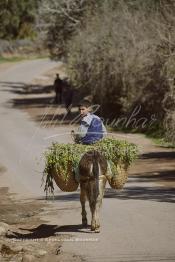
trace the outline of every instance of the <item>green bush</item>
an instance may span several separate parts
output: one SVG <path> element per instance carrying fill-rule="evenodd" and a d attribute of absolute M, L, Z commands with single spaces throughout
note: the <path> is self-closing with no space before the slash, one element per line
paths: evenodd
<path fill-rule="evenodd" d="M 160 120 L 162 120 L 164 113 L 162 105 L 162 101 L 167 90 L 168 81 L 166 73 L 166 64 L 169 47 L 166 39 L 167 29 L 165 26 L 167 22 L 163 18 L 159 10 L 155 17 L 155 10 L 151 11 L 137 5 L 137 9 L 133 10 L 130 6 L 121 1 L 116 8 L 108 2 L 104 3 L 103 8 L 99 9 L 93 17 L 89 19 L 85 27 L 78 32 L 70 42 L 68 46 L 68 69 L 71 79 L 83 95 L 92 94 L 94 99 L 93 102 L 101 105 L 103 114 L 108 117 L 115 116 L 128 113 L 136 103 L 142 104 L 144 109 L 142 113 L 149 114 L 157 113 Z M 172 27 L 171 36 L 173 40 L 174 29 Z M 171 13 L 170 17 L 168 21 L 170 23 Z M 156 95 L 159 91 L 159 96 Z M 160 107 L 162 110 L 160 114 Z"/>
<path fill-rule="evenodd" d="M 71 81 L 78 89 L 82 97 L 92 94 L 93 103 L 100 105 L 100 114 L 104 117 L 110 119 L 121 117 L 127 117 L 137 105 L 141 105 L 142 109 L 136 118 L 145 117 L 150 120 L 153 114 L 157 120 L 156 126 L 162 126 L 165 119 L 167 124 L 163 125 L 167 131 L 167 135 L 171 140 L 174 130 L 173 123 L 174 115 L 174 110 L 173 106 L 168 113 L 165 105 L 169 100 L 175 100 L 172 90 L 172 78 L 174 78 L 175 34 L 175 4 L 173 0 L 149 0 L 145 1 L 135 0 L 122 0 L 118 1 L 114 0 L 108 1 L 103 0 L 93 1 L 78 1 L 74 0 L 66 1 L 54 1 L 43 0 L 44 5 L 41 5 L 41 16 L 45 22 L 44 25 L 48 24 L 45 29 L 48 37 L 46 41 L 49 45 L 52 55 L 57 58 L 63 55 L 66 57 L 68 73 Z"/>
<path fill-rule="evenodd" d="M 38 7 L 40 0 L 1 0 L 0 3 L 0 38 L 9 40 L 14 39 L 20 39 L 27 38 L 27 37 L 31 39 L 35 37 L 36 35 L 35 27 L 36 15 Z"/>
<path fill-rule="evenodd" d="M 50 171 L 54 168 L 59 168 L 60 173 L 64 178 L 66 182 L 68 172 L 67 174 L 67 169 L 69 162 L 72 166 L 74 169 L 78 164 L 83 154 L 91 150 L 96 150 L 100 152 L 104 155 L 106 159 L 115 163 L 116 165 L 121 164 L 125 165 L 126 168 L 135 160 L 138 154 L 138 150 L 136 145 L 125 141 L 121 141 L 110 138 L 106 138 L 98 142 L 93 145 L 71 144 L 65 144 L 53 143 L 44 154 L 45 158 L 45 165 L 44 174 L 50 175 Z"/>

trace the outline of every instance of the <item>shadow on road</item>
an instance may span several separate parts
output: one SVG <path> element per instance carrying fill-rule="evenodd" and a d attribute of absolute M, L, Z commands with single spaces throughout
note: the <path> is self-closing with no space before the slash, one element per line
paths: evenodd
<path fill-rule="evenodd" d="M 144 154 L 141 155 L 141 159 L 157 159 L 155 160 L 159 161 L 163 159 L 168 160 L 174 160 L 175 163 L 175 149 L 174 151 L 168 152 L 164 151 L 160 152 L 161 151 L 157 152 L 152 152 Z"/>
<path fill-rule="evenodd" d="M 175 183 L 175 172 L 174 170 L 170 170 L 168 171 L 161 171 L 153 173 L 151 172 L 139 173 L 135 175 L 134 175 L 131 177 L 135 179 L 129 182 L 131 183 L 134 182 L 141 183 L 146 182 L 170 182 Z"/>
<path fill-rule="evenodd" d="M 65 107 L 65 103 L 59 104 L 55 104 L 55 95 L 53 85 L 49 85 L 27 84 L 20 82 L 0 82 L 1 86 L 5 89 L 0 90 L 2 92 L 11 92 L 16 94 L 20 96 L 18 96 L 8 102 L 8 106 L 19 109 L 26 110 L 31 116 L 33 120 L 39 123 L 43 122 L 42 123 L 43 126 L 48 127 L 59 125 L 77 123 L 79 120 L 77 108 L 75 108 L 80 98 L 78 93 L 75 89 L 72 104 L 72 109 L 70 113 Z M 65 98 L 63 94 L 63 103 Z"/>
<path fill-rule="evenodd" d="M 45 107 L 48 105 L 53 104 L 54 99 L 55 98 L 47 95 L 50 93 L 52 93 L 53 89 L 53 85 L 45 85 L 47 86 L 39 85 L 35 85 L 27 84 L 19 82 L 0 82 L 0 83 L 4 89 L 1 89 L 1 92 L 11 92 L 19 95 L 23 95 L 22 97 L 16 98 L 9 101 L 9 105 L 10 103 L 12 107 L 23 109 L 23 108 L 40 107 Z M 31 96 L 29 95 L 37 95 L 35 96 L 29 97 Z"/>
<path fill-rule="evenodd" d="M 51 97 L 45 96 L 47 97 L 41 97 L 29 98 L 13 99 L 11 102 L 12 106 L 16 108 L 23 109 L 31 107 L 38 108 L 44 108 L 49 105 L 53 103 L 54 99 L 55 98 Z"/>
<path fill-rule="evenodd" d="M 135 187 L 126 188 L 122 190 L 117 192 L 113 189 L 106 189 L 105 196 L 105 198 L 115 198 L 125 200 L 147 200 L 151 201 L 162 202 L 175 203 L 175 188 L 171 188 L 153 187 L 139 187 L 135 186 Z"/>
<path fill-rule="evenodd" d="M 42 224 L 37 227 L 33 228 L 19 228 L 20 231 L 27 231 L 30 233 L 21 233 L 13 231 L 9 233 L 8 234 L 6 237 L 12 239 L 35 239 L 46 238 L 54 236 L 59 236 L 59 233 L 78 232 L 87 233 L 92 233 L 89 231 L 90 227 L 90 226 L 85 227 L 87 228 L 83 228 L 81 224 L 79 225 L 66 225 L 62 226 L 54 225 Z"/>
<path fill-rule="evenodd" d="M 104 198 L 115 198 L 121 200 L 140 200 L 162 202 L 175 203 L 175 188 L 171 187 L 151 186 L 149 186 L 149 184 L 145 186 L 140 183 L 145 183 L 160 181 L 160 177 L 164 175 L 162 174 L 158 175 L 160 176 L 152 175 L 150 178 L 150 175 L 141 177 L 135 176 L 131 176 L 125 188 L 121 190 L 117 190 L 110 188 L 106 188 Z M 55 195 L 54 199 L 57 201 L 79 201 L 79 189 L 78 192 L 67 193 L 58 195 Z M 141 184 L 139 185 L 141 186 L 132 186 L 133 183 L 138 183 L 137 182 Z M 173 171 L 170 175 L 169 179 L 171 179 L 171 175 L 173 175 Z M 45 200 L 44 196 L 43 198 L 39 200 Z"/>
<path fill-rule="evenodd" d="M 4 89 L 0 91 L 2 91 L 11 92 L 16 94 L 23 95 L 29 95 L 38 94 L 51 93 L 53 90 L 53 85 L 46 85 L 32 84 L 28 84 L 21 82 L 0 82 L 0 83 Z"/>

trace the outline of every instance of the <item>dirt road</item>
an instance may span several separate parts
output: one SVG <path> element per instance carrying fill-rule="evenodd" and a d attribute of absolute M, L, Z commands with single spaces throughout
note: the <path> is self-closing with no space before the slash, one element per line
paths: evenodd
<path fill-rule="evenodd" d="M 29 237 L 39 238 L 41 231 L 41 222 L 46 221 L 42 229 L 42 238 L 48 239 L 52 237 L 53 244 L 59 244 L 59 236 L 64 235 L 62 250 L 63 254 L 75 254 L 71 256 L 61 256 L 62 261 L 131 261 L 175 261 L 175 253 L 174 249 L 175 241 L 175 225 L 174 218 L 175 210 L 174 205 L 175 199 L 174 194 L 175 154 L 173 150 L 154 146 L 151 142 L 142 135 L 132 134 L 116 134 L 116 137 L 137 143 L 140 149 L 141 157 L 130 169 L 130 178 L 124 190 L 117 192 L 107 187 L 101 212 L 101 222 L 102 228 L 100 234 L 93 234 L 88 230 L 83 230 L 80 225 L 81 219 L 80 213 L 79 192 L 63 193 L 56 189 L 54 202 L 50 201 L 48 206 L 43 199 L 43 190 L 41 186 L 41 175 L 44 164 L 41 158 L 42 152 L 53 140 L 63 142 L 71 142 L 70 133 L 72 126 L 58 124 L 49 128 L 42 127 L 42 115 L 47 110 L 44 101 L 52 98 L 53 94 L 36 94 L 20 99 L 20 110 L 16 103 L 29 82 L 33 79 L 57 65 L 45 59 L 20 63 L 0 73 L 0 115 L 1 119 L 0 138 L 0 165 L 4 166 L 7 170 L 0 176 L 1 188 L 9 187 L 10 192 L 14 193 L 13 198 L 25 201 L 31 200 L 43 206 L 43 210 L 38 211 L 36 206 L 38 220 L 30 221 L 29 226 L 35 228 L 34 233 Z M 33 121 L 27 112 L 25 107 L 41 113 L 39 122 Z M 11 222 L 13 229 L 21 237 L 26 235 L 20 231 L 19 225 Z M 61 261 L 58 254 L 53 261 Z M 8 218 L 2 220 L 8 222 Z M 61 109 L 57 113 L 62 113 Z"/>

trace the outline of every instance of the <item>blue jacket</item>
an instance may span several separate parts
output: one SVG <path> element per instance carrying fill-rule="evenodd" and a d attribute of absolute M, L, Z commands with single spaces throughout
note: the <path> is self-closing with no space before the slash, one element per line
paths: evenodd
<path fill-rule="evenodd" d="M 103 124 L 100 118 L 94 115 L 90 124 L 87 130 L 87 131 L 86 135 L 82 138 L 81 139 L 81 143 L 84 144 L 92 144 L 98 141 L 103 138 L 104 131 L 103 128 Z"/>

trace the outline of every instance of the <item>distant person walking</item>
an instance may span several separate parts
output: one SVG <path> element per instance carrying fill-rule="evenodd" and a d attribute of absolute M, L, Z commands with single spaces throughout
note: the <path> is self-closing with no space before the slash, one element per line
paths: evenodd
<path fill-rule="evenodd" d="M 55 98 L 55 103 L 57 104 L 61 104 L 62 102 L 63 86 L 63 81 L 60 79 L 59 74 L 56 74 L 56 78 L 54 82 Z"/>

